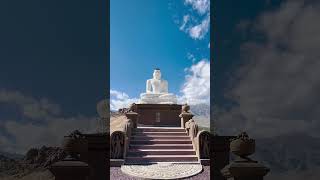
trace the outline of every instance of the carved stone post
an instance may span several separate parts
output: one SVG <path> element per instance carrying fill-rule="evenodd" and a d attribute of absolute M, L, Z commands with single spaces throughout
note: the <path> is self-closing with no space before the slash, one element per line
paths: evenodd
<path fill-rule="evenodd" d="M 189 112 L 190 108 L 190 106 L 186 104 L 182 106 L 182 111 L 180 115 L 179 116 L 181 119 L 181 126 L 182 128 L 186 128 L 185 124 L 191 119 L 192 119 L 194 115 L 193 114 Z"/>
<path fill-rule="evenodd" d="M 192 140 L 197 136 L 198 130 L 198 126 L 193 119 L 192 119 L 188 121 L 189 123 L 188 122 L 189 126 L 188 124 L 189 128 L 189 136 L 190 136 Z"/>
<path fill-rule="evenodd" d="M 193 114 L 188 112 L 188 113 L 183 112 L 183 114 L 182 112 L 179 116 L 181 119 L 181 126 L 182 128 L 186 128 L 185 125 L 186 122 L 193 118 L 194 115 Z"/>
<path fill-rule="evenodd" d="M 263 180 L 263 177 L 269 172 L 269 168 L 266 167 L 256 161 L 250 159 L 248 156 L 254 153 L 255 149 L 255 142 L 253 139 L 249 139 L 248 135 L 245 132 L 240 134 L 237 138 L 232 140 L 230 144 L 230 151 L 238 157 L 231 163 L 222 169 L 221 172 L 226 179 L 231 180 Z"/>
<path fill-rule="evenodd" d="M 123 156 L 124 160 L 126 156 L 129 149 L 129 146 L 131 137 L 133 130 L 133 124 L 131 119 L 127 119 L 125 122 L 124 126 L 124 130 L 123 130 L 125 134 L 125 147 L 124 145 L 125 150 Z"/>
<path fill-rule="evenodd" d="M 128 119 L 130 119 L 131 120 L 133 124 L 133 128 L 137 128 L 137 124 L 138 122 L 137 123 L 138 117 L 138 113 L 134 112 L 130 112 L 126 113 L 127 120 Z"/>
<path fill-rule="evenodd" d="M 127 144 L 127 138 L 124 131 L 115 131 L 111 133 L 110 138 L 110 165 L 113 166 L 121 166 L 124 162 L 125 155 L 126 151 Z"/>
<path fill-rule="evenodd" d="M 68 136 L 65 136 L 62 145 L 62 147 L 67 154 L 68 156 L 63 160 L 55 163 L 51 165 L 49 169 L 51 173 L 55 176 L 55 180 L 87 180 L 87 179 L 89 175 L 89 167 L 87 163 L 83 162 L 80 161 L 79 153 L 83 152 L 85 151 L 87 147 L 87 143 L 85 138 L 84 137 L 80 132 L 76 130 Z"/>

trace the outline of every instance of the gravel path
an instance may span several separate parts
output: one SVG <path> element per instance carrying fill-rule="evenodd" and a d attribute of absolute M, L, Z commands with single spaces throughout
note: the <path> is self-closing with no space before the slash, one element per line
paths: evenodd
<path fill-rule="evenodd" d="M 110 179 L 113 180 L 138 180 L 141 178 L 136 178 L 126 175 L 122 173 L 120 167 L 111 167 L 110 170 Z M 210 178 L 210 166 L 203 166 L 203 171 L 199 174 L 189 178 L 185 178 L 182 180 L 209 180 Z"/>

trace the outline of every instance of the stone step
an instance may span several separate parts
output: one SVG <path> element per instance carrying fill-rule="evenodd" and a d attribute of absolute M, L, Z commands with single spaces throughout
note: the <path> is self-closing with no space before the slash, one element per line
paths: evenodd
<path fill-rule="evenodd" d="M 188 136 L 150 136 L 141 135 L 137 136 L 132 136 L 132 138 L 130 139 L 135 140 L 174 140 L 172 139 L 179 140 L 190 140 L 190 137 Z"/>
<path fill-rule="evenodd" d="M 185 129 L 181 128 L 167 128 L 169 127 L 163 128 L 158 128 L 160 127 L 153 128 L 149 127 L 145 128 L 143 128 L 139 127 L 141 128 L 136 128 L 135 131 L 138 132 L 186 132 Z"/>
<path fill-rule="evenodd" d="M 149 155 L 196 155 L 196 152 L 192 149 L 182 149 L 176 150 L 178 149 L 130 149 L 128 152 L 128 156 L 132 156 Z"/>
<path fill-rule="evenodd" d="M 132 140 L 131 139 L 130 144 L 151 144 L 149 145 L 154 144 L 192 144 L 192 142 L 189 138 L 189 140 L 183 140 L 185 139 L 180 140 L 172 139 L 174 140 L 169 139 L 171 140 L 166 139 L 166 140 L 159 139 L 161 140 Z"/>
<path fill-rule="evenodd" d="M 139 156 L 127 156 L 125 162 L 126 160 L 126 164 L 131 163 L 146 163 L 163 162 L 187 162 L 185 161 L 192 162 L 198 162 L 198 159 L 196 155 L 143 155 Z"/>
<path fill-rule="evenodd" d="M 137 135 L 137 136 L 141 135 L 148 136 L 187 136 L 187 133 L 185 132 L 133 132 L 132 135 Z"/>
<path fill-rule="evenodd" d="M 183 149 L 193 149 L 193 145 L 191 144 L 154 144 L 150 145 L 144 144 L 130 144 L 129 148 L 133 150 L 138 149 L 174 149 L 178 150 Z"/>

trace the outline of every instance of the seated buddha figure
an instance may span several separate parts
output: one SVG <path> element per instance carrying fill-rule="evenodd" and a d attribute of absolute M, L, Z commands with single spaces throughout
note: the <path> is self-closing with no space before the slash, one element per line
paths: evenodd
<path fill-rule="evenodd" d="M 161 79 L 161 74 L 160 69 L 156 68 L 153 73 L 153 78 L 146 81 L 146 93 L 144 93 L 140 94 L 140 104 L 175 104 L 177 103 L 177 99 L 175 95 L 171 93 L 168 93 L 168 82 L 165 80 Z"/>

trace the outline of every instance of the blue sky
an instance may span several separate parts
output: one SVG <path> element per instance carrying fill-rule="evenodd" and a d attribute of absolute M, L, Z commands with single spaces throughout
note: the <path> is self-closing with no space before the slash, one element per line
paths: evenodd
<path fill-rule="evenodd" d="M 71 115 L 78 114 L 95 115 L 96 111 L 95 107 L 97 102 L 105 97 L 108 82 L 106 70 L 107 64 L 105 52 L 106 47 L 105 36 L 106 29 L 105 25 L 106 15 L 106 11 L 102 2 L 90 3 L 83 1 L 72 2 L 56 1 L 45 2 L 41 3 L 37 0 L 33 0 L 26 2 L 20 2 L 18 7 L 14 2 L 8 1 L 2 1 L 0 5 L 1 14 L 0 19 L 3 24 L 0 30 L 0 88 L 9 91 L 17 91 L 27 96 L 38 98 L 45 98 L 52 102 L 60 105 L 64 113 Z"/>
<path fill-rule="evenodd" d="M 0 151 L 17 152 L 22 153 L 33 147 L 40 147 L 44 145 L 59 145 L 63 136 L 76 129 L 86 132 L 96 128 L 93 124 L 97 123 L 96 103 L 105 98 L 108 91 L 108 76 L 107 71 L 108 63 L 106 53 L 106 35 L 107 29 L 105 23 L 107 18 L 106 11 L 106 5 L 104 1 L 89 1 L 85 0 L 69 1 L 60 0 L 50 1 L 31 0 L 18 2 L 10 1 L 0 1 L 0 20 L 2 24 L 0 30 Z"/>
<path fill-rule="evenodd" d="M 191 90 L 195 84 L 190 84 L 199 76 L 199 78 L 206 78 L 203 71 L 209 70 L 209 43 L 210 39 L 209 30 L 209 1 L 202 1 L 199 5 L 199 2 L 190 0 L 181 1 L 165 0 L 140 0 L 136 1 L 124 0 L 111 0 L 111 17 L 110 32 L 111 40 L 110 75 L 111 97 L 111 107 L 116 109 L 126 105 L 130 102 L 136 101 L 140 93 L 145 92 L 145 81 L 152 77 L 153 68 L 160 68 L 164 79 L 168 80 L 169 84 L 169 91 L 177 95 L 182 97 L 189 93 L 190 98 L 194 96 L 194 92 L 184 92 L 186 85 Z M 195 97 L 198 99 L 209 99 L 208 81 L 200 84 L 207 87 L 208 92 L 202 92 L 201 97 Z M 192 77 L 187 80 L 188 75 Z M 196 89 L 201 87 L 194 87 Z"/>

